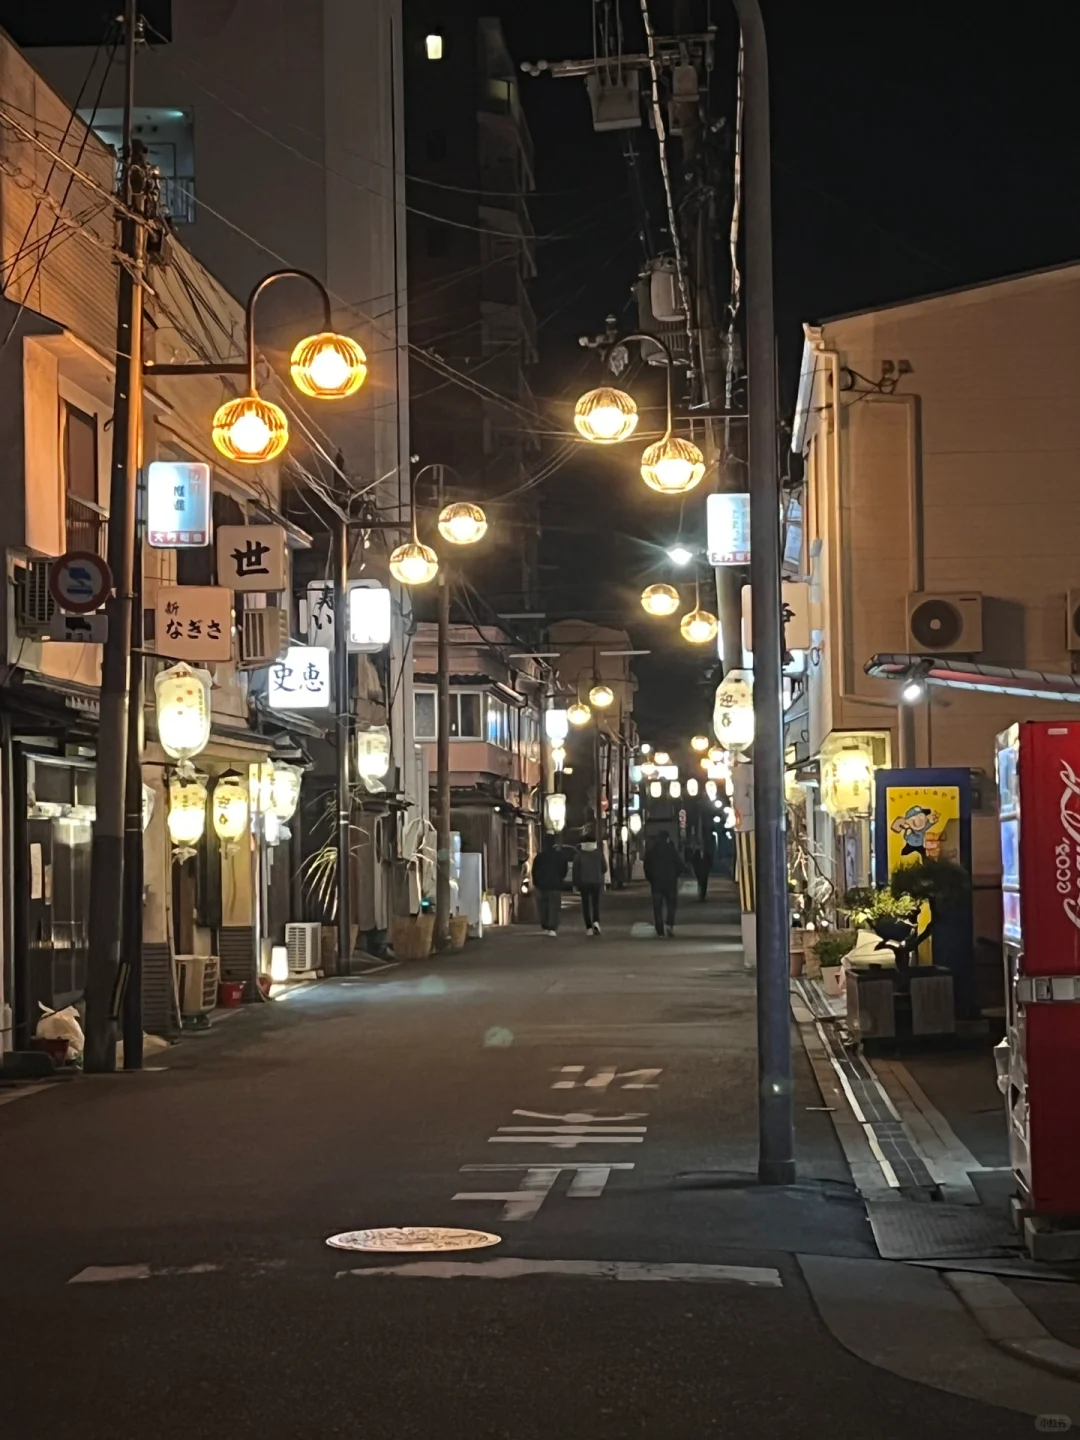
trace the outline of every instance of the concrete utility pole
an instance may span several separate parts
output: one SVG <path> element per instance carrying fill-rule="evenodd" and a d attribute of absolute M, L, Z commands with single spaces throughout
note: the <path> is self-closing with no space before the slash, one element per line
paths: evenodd
<path fill-rule="evenodd" d="M 142 340 L 146 227 L 143 221 L 146 174 L 133 149 L 134 73 L 138 21 L 137 0 L 126 0 L 124 11 L 125 71 L 122 172 L 120 186 L 120 248 L 124 257 L 119 270 L 115 388 L 113 414 L 113 453 L 110 488 L 108 555 L 114 590 L 106 606 L 109 633 L 103 647 L 96 771 L 96 815 L 92 846 L 84 1069 L 92 1074 L 115 1070 L 116 1019 L 123 919 L 125 805 L 128 765 L 128 727 L 135 546 L 135 522 L 143 395 Z"/>
<path fill-rule="evenodd" d="M 338 897 L 337 916 L 339 975 L 351 974 L 352 947 L 351 834 L 352 798 L 350 779 L 350 754 L 351 732 L 348 640 L 348 588 L 349 530 L 346 516 L 335 513 L 332 518 L 332 538 L 334 569 L 334 691 L 336 722 L 337 802 L 338 817 L 337 836 Z M 339 468 L 344 463 L 339 451 L 338 460 Z"/>
<path fill-rule="evenodd" d="M 745 62 L 745 108 L 747 311 L 751 535 L 752 639 L 754 658 L 754 799 L 756 862 L 757 1013 L 759 1100 L 759 1179 L 766 1184 L 788 1184 L 795 1179 L 793 1099 L 789 994 L 790 923 L 788 909 L 782 689 L 783 636 L 781 606 L 780 499 L 774 333 L 768 61 L 764 26 L 758 0 L 734 0 L 743 39 Z"/>
<path fill-rule="evenodd" d="M 693 216 L 692 230 L 687 239 L 690 256 L 693 327 L 698 353 L 693 357 L 700 379 L 700 400 L 706 410 L 715 410 L 725 398 L 725 359 L 717 304 L 714 238 L 717 227 L 717 197 L 704 140 L 699 94 L 676 105 L 684 159 L 684 183 L 702 188 Z M 719 567 L 715 573 L 723 668 L 724 672 L 742 667 L 741 604 L 741 573 L 737 567 Z M 706 475 L 713 478 L 716 492 L 733 492 L 745 489 L 726 452 L 725 433 L 731 426 L 711 418 L 705 422 Z M 694 0 L 674 0 L 673 15 L 675 34 L 696 34 Z"/>

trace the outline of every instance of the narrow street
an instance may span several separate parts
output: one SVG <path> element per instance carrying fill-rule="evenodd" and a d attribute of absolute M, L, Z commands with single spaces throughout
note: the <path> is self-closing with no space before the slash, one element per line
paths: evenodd
<path fill-rule="evenodd" d="M 9 1333 L 5 1382 L 14 1437 L 71 1429 L 82 1437 L 487 1436 L 820 1436 L 823 1413 L 836 1435 L 955 1437 L 1031 1434 L 1032 1418 L 915 1384 L 850 1355 L 821 1322 L 797 1255 L 881 1268 L 865 1217 L 802 1050 L 796 1048 L 800 1183 L 788 1192 L 755 1188 L 754 978 L 743 971 L 734 900 L 683 899 L 676 939 L 660 941 L 646 931 L 647 895 L 638 887 L 606 897 L 603 937 L 587 938 L 567 895 L 557 941 L 523 928 L 494 933 L 459 956 L 314 985 L 272 1005 L 245 1009 L 166 1053 L 139 1074 L 83 1079 L 0 1105 L 0 1142 L 7 1171 L 33 1177 L 33 1204 L 11 1187 L 0 1196 L 0 1237 Z M 496 1248 L 434 1257 L 352 1254 L 325 1246 L 334 1232 L 393 1224 L 467 1226 L 502 1236 Z M 41 1384 L 44 1364 L 67 1356 L 63 1383 Z M 562 1273 L 550 1262 L 624 1262 Z"/>

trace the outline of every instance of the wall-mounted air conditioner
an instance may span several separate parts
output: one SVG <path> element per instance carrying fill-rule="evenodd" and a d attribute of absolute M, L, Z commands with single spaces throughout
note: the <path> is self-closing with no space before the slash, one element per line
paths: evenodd
<path fill-rule="evenodd" d="M 241 612 L 240 653 L 239 668 L 258 668 L 273 664 L 283 656 L 290 643 L 289 617 L 287 611 L 279 607 L 267 607 L 258 609 L 246 609 Z"/>
<path fill-rule="evenodd" d="M 216 1007 L 220 964 L 217 956 L 180 955 L 176 957 L 181 1014 L 187 1016 L 207 1013 Z"/>
<path fill-rule="evenodd" d="M 922 654 L 977 654 L 983 649 L 982 595 L 978 593 L 917 592 L 907 595 L 908 644 L 911 651 Z"/>

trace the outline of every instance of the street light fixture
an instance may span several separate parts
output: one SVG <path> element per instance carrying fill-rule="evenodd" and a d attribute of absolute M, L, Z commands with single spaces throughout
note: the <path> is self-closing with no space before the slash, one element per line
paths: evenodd
<path fill-rule="evenodd" d="M 600 710 L 609 708 L 614 702 L 615 698 L 614 691 L 606 683 L 599 683 L 589 691 L 589 704 Z"/>
<path fill-rule="evenodd" d="M 668 549 L 667 554 L 670 560 L 677 566 L 682 567 L 690 563 L 693 558 L 693 552 L 681 544 L 677 544 Z"/>
<path fill-rule="evenodd" d="M 567 708 L 567 717 L 572 726 L 581 727 L 588 723 L 591 717 L 591 712 L 588 706 L 577 700 Z"/>
<path fill-rule="evenodd" d="M 678 436 L 668 434 L 647 448 L 641 458 L 641 476 L 649 487 L 663 494 L 683 494 L 694 488 L 704 476 L 705 462 L 701 450 L 692 442 Z"/>
<path fill-rule="evenodd" d="M 639 416 L 635 401 L 624 392 L 613 387 L 603 386 L 592 390 L 581 396 L 575 405 L 574 426 L 583 438 L 595 444 L 615 444 L 629 438 L 637 427 Z"/>
<path fill-rule="evenodd" d="M 471 502 L 456 502 L 446 505 L 440 512 L 437 523 L 439 532 L 448 542 L 458 545 L 468 545 L 476 543 L 487 533 L 488 522 L 484 511 L 480 506 Z"/>
<path fill-rule="evenodd" d="M 654 762 L 657 767 L 667 766 L 670 762 L 670 757 L 668 753 L 664 751 L 657 751 L 654 755 Z"/>
<path fill-rule="evenodd" d="M 414 538 L 395 548 L 389 559 L 389 568 L 394 578 L 404 585 L 412 587 L 426 584 L 433 580 L 438 572 L 438 557 L 432 549 L 418 540 L 414 533 Z"/>
<path fill-rule="evenodd" d="M 717 617 L 696 605 L 693 610 L 684 615 L 680 622 L 680 632 L 685 640 L 694 645 L 707 644 L 716 638 L 718 631 L 718 622 Z"/>
<path fill-rule="evenodd" d="M 696 734 L 691 739 L 690 746 L 693 751 L 699 754 L 704 754 L 709 750 L 710 742 L 707 736 L 703 734 Z"/>
<path fill-rule="evenodd" d="M 290 375 L 298 390 L 312 398 L 321 399 L 345 398 L 359 390 L 367 377 L 367 357 L 362 348 L 349 337 L 327 330 L 299 342 L 290 357 Z"/>
<path fill-rule="evenodd" d="M 641 607 L 650 615 L 658 617 L 666 617 L 675 613 L 680 604 L 680 597 L 677 588 L 668 584 L 656 584 L 648 586 L 641 594 Z"/>
<path fill-rule="evenodd" d="M 213 444 L 227 459 L 246 464 L 260 464 L 275 458 L 287 447 L 289 436 L 287 417 L 279 406 L 262 398 L 253 388 L 249 395 L 226 402 L 214 414 L 211 433 Z"/>

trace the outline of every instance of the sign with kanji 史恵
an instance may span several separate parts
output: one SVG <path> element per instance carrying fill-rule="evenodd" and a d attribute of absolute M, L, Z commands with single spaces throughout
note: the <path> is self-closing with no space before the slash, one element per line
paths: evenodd
<path fill-rule="evenodd" d="M 274 710 L 328 709 L 331 702 L 331 652 L 320 646 L 292 646 L 279 661 L 269 667 L 268 688 L 268 706 Z"/>
<path fill-rule="evenodd" d="M 216 533 L 217 575 L 219 585 L 237 591 L 277 592 L 287 588 L 285 531 L 277 525 L 227 525 L 218 527 Z"/>
<path fill-rule="evenodd" d="M 209 464 L 194 462 L 154 461 L 147 468 L 147 543 L 154 548 L 196 548 L 210 544 L 211 511 L 211 485 Z"/>
<path fill-rule="evenodd" d="M 232 658 L 233 597 L 231 590 L 213 586 L 161 586 L 158 591 L 155 609 L 155 652 L 160 655 L 196 662 L 226 661 Z"/>

